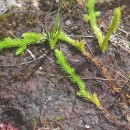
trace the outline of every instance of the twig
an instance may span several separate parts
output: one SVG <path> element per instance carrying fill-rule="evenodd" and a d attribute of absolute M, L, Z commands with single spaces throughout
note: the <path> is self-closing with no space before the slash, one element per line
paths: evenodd
<path fill-rule="evenodd" d="M 119 44 L 118 44 L 115 42 L 111 40 L 111 42 L 115 47 L 117 45 L 130 54 L 130 51 L 124 47 Z M 116 45 L 115 46 L 115 44 L 116 44 Z"/>
<path fill-rule="evenodd" d="M 0 67 L 9 67 L 22 66 L 23 65 L 32 63 L 41 59 L 46 56 L 49 51 L 46 51 L 45 54 L 44 54 L 40 56 L 34 60 L 32 60 L 28 62 L 21 63 L 12 65 L 0 65 Z"/>
<path fill-rule="evenodd" d="M 52 101 L 52 100 L 51 96 L 49 96 L 43 105 L 40 113 L 39 120 L 41 124 L 42 120 L 41 118 L 43 113 L 43 109 L 47 107 L 44 106 L 50 101 Z"/>
<path fill-rule="evenodd" d="M 93 56 L 94 56 L 94 55 L 91 49 L 85 40 L 83 41 L 87 44 L 84 44 L 88 46 L 87 47 Z"/>
<path fill-rule="evenodd" d="M 124 30 L 119 27 L 118 26 L 118 30 L 119 30 L 124 33 L 125 33 L 127 37 L 130 35 L 130 33 Z"/>
<path fill-rule="evenodd" d="M 94 77 L 90 78 L 80 78 L 83 80 L 104 80 L 105 81 L 110 80 L 119 81 L 123 81 L 123 80 L 111 79 L 106 79 L 97 77 Z"/>
<path fill-rule="evenodd" d="M 94 36 L 90 35 L 69 35 L 68 36 L 73 37 L 77 37 L 90 38 L 94 38 Z"/>
<path fill-rule="evenodd" d="M 98 80 L 107 81 L 111 80 L 115 81 L 122 82 L 128 86 L 129 88 L 130 86 L 130 85 L 123 80 L 111 79 L 107 79 L 95 77 L 91 78 L 80 78 L 83 80 Z"/>
<path fill-rule="evenodd" d="M 86 50 L 81 53 L 88 59 L 91 60 L 92 63 L 98 67 L 98 68 L 101 72 L 103 76 L 107 79 L 108 79 L 107 82 L 110 86 L 111 87 L 113 92 L 119 92 L 121 90 L 116 83 L 111 80 L 110 81 L 111 77 L 108 70 L 101 61 L 98 60 L 93 56 Z"/>
<path fill-rule="evenodd" d="M 130 81 L 130 79 L 126 77 L 126 76 L 114 69 L 113 69 L 107 65 L 104 64 L 104 66 L 105 66 L 115 72 L 129 81 Z"/>
<path fill-rule="evenodd" d="M 119 34 L 115 34 L 115 36 L 114 34 L 112 38 L 111 36 L 110 42 L 115 46 L 117 46 L 117 45 L 130 54 L 130 50 L 129 45 L 130 43 L 127 41 L 123 40 L 122 35 L 120 39 L 119 35 L 120 36 Z M 126 46 L 126 47 L 123 47 L 123 45 Z M 129 47 L 127 47 L 127 46 L 128 46 Z"/>
<path fill-rule="evenodd" d="M 26 49 L 31 56 L 35 61 L 36 57 L 29 49 Z"/>

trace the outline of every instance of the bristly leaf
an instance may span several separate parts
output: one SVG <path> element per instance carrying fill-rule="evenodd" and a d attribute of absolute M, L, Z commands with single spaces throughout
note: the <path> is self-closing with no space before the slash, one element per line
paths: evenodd
<path fill-rule="evenodd" d="M 50 35 L 51 33 L 51 38 L 53 38 L 55 34 L 58 27 L 59 15 L 60 9 L 58 9 L 58 11 L 54 20 L 54 22 Z"/>
<path fill-rule="evenodd" d="M 76 83 L 79 88 L 79 92 L 77 92 L 77 95 L 83 98 L 92 102 L 99 108 L 102 106 L 96 94 L 91 94 L 87 91 L 84 83 L 80 78 L 77 74 L 76 76 L 76 74 L 73 68 L 72 68 L 64 57 L 62 53 L 62 52 L 57 49 L 55 49 L 55 54 L 57 61 L 57 62 L 60 66 L 61 69 L 67 74 L 68 74 L 68 76 L 71 82 Z"/>
<path fill-rule="evenodd" d="M 51 44 L 49 43 L 51 43 L 53 39 L 51 38 L 50 33 L 49 31 L 46 31 L 47 39 L 48 42 L 51 47 Z"/>

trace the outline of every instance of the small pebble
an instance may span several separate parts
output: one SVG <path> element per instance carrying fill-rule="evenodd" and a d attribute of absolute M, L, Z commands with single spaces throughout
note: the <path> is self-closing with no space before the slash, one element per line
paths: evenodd
<path fill-rule="evenodd" d="M 89 129 L 91 127 L 89 125 L 85 125 L 85 128 Z"/>
<path fill-rule="evenodd" d="M 70 24 L 72 23 L 71 20 L 67 20 L 65 23 L 66 26 L 72 25 Z"/>
<path fill-rule="evenodd" d="M 39 70 L 42 70 L 42 67 L 39 67 Z"/>

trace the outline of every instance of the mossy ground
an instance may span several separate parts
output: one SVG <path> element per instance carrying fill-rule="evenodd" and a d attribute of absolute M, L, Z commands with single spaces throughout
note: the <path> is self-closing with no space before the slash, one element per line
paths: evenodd
<path fill-rule="evenodd" d="M 107 120 L 104 117 L 95 107 L 92 103 L 86 101 L 76 96 L 77 88 L 74 84 L 71 84 L 67 77 L 60 69 L 56 63 L 53 51 L 49 51 L 49 46 L 46 43 L 42 44 L 29 46 L 28 48 L 38 59 L 38 57 L 47 53 L 47 55 L 39 60 L 33 62 L 29 64 L 20 65 L 18 64 L 29 62 L 27 61 L 33 60 L 29 53 L 26 51 L 16 58 L 14 49 L 6 49 L 0 53 L 0 123 L 2 122 L 6 123 L 10 121 L 21 130 L 33 130 L 34 124 L 33 120 L 37 121 L 37 129 L 44 126 L 48 127 L 52 130 L 59 127 L 62 130 L 119 130 L 119 129 L 126 130 L 126 128 L 121 128 L 112 124 Z M 89 25 L 82 20 L 82 16 L 85 12 L 80 5 L 76 3 L 71 6 L 63 5 L 60 16 L 60 23 L 67 34 L 72 35 L 76 39 L 82 39 L 82 36 L 91 36 L 93 37 L 83 37 L 86 42 L 85 48 L 99 60 L 107 67 L 112 78 L 122 89 L 121 93 L 113 94 L 110 89 L 98 68 L 84 57 L 73 47 L 66 43 L 60 42 L 55 46 L 61 49 L 71 65 L 75 68 L 76 72 L 84 81 L 87 87 L 90 92 L 96 92 L 101 101 L 110 113 L 116 116 L 121 122 L 125 122 L 129 125 L 130 124 L 129 109 L 130 101 L 129 97 L 130 91 L 130 83 L 128 77 L 130 74 L 130 49 L 124 49 L 125 45 L 121 48 L 122 43 L 117 40 L 124 40 L 125 43 L 129 42 L 130 36 L 129 20 L 130 12 L 127 1 L 118 1 L 114 0 L 114 4 L 99 4 L 95 6 L 97 10 L 101 11 L 101 16 L 98 20 L 99 24 L 105 34 L 107 31 L 109 22 L 111 21 L 112 12 L 116 6 L 120 5 L 123 9 L 122 11 L 123 15 L 121 21 L 120 27 L 124 30 L 124 32 L 118 29 L 116 33 L 118 36 L 114 37 L 117 44 L 112 41 L 109 43 L 107 52 L 103 55 L 100 51 L 96 40 L 94 37 Z M 40 10 L 36 10 L 35 7 L 30 6 L 22 10 L 12 11 L 14 10 L 9 11 L 5 14 L 0 16 L 0 37 L 1 39 L 6 36 L 16 37 L 20 37 L 23 32 L 29 31 L 42 32 L 42 25 L 46 25 L 46 28 L 50 29 L 56 13 L 57 7 L 56 2 L 53 6 L 51 10 L 49 10 L 52 5 L 50 1 L 46 0 L 44 2 L 40 0 Z M 52 120 L 52 126 L 50 123 Z"/>

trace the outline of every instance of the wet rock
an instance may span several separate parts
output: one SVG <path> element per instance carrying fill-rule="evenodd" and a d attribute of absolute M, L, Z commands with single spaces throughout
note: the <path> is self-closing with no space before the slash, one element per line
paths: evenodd
<path fill-rule="evenodd" d="M 14 0 L 8 0 L 4 1 L 6 0 L 1 0 L 0 3 L 0 14 L 4 13 L 5 12 L 11 7 L 22 7 L 22 4 L 16 2 L 18 1 Z"/>
<path fill-rule="evenodd" d="M 22 5 L 15 0 L 6 0 L 6 4 L 7 8 L 12 6 L 21 7 Z"/>
<path fill-rule="evenodd" d="M 6 10 L 5 1 L 1 0 L 0 3 L 0 14 L 4 13 L 7 9 Z"/>

